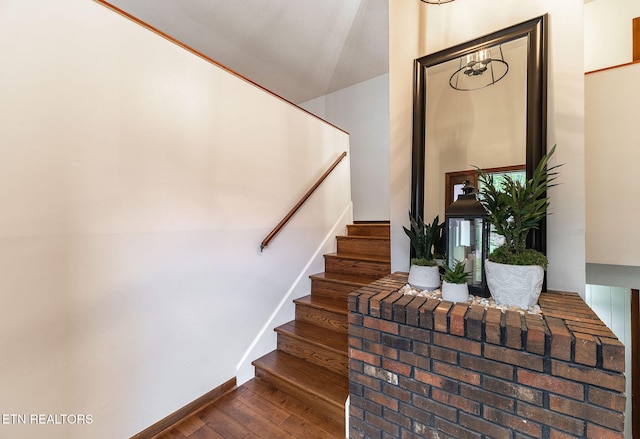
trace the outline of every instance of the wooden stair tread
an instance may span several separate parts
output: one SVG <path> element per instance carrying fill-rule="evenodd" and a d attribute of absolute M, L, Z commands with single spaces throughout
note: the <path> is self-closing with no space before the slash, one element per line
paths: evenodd
<path fill-rule="evenodd" d="M 303 341 L 307 343 L 323 347 L 334 351 L 340 354 L 347 355 L 348 343 L 348 337 L 346 333 L 335 331 L 305 322 L 293 320 L 274 329 L 277 333 L 292 337 Z"/>
<path fill-rule="evenodd" d="M 275 350 L 251 363 L 256 367 L 295 387 L 303 389 L 308 393 L 325 401 L 339 409 L 343 410 L 348 393 L 348 378 L 320 366 L 315 365 L 292 355 Z"/>
<path fill-rule="evenodd" d="M 324 255 L 325 257 L 336 258 L 340 259 L 362 261 L 366 262 L 389 263 L 390 265 L 391 259 L 390 257 L 378 256 L 370 257 L 372 256 L 366 256 L 354 254 L 344 253 L 337 253 L 329 253 Z"/>
<path fill-rule="evenodd" d="M 360 288 L 369 284 L 379 279 L 378 277 L 372 276 L 367 276 L 350 274 L 332 273 L 322 272 L 324 273 L 318 273 L 310 276 L 310 278 L 315 279 L 319 279 L 327 281 L 345 284 L 350 284 L 357 288 Z"/>
<path fill-rule="evenodd" d="M 347 303 L 345 299 L 339 299 L 328 297 L 308 295 L 294 300 L 294 303 L 318 309 L 330 311 L 338 314 L 347 315 L 348 313 Z"/>

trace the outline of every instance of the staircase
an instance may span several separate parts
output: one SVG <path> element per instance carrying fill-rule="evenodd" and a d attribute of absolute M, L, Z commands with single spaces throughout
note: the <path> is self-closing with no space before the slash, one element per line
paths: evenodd
<path fill-rule="evenodd" d="M 347 297 L 349 293 L 390 273 L 390 244 L 388 223 L 359 223 L 347 226 L 347 236 L 337 236 L 337 253 L 325 254 L 325 272 L 311 276 L 311 294 L 295 300 L 295 320 L 276 328 L 278 349 L 253 362 L 256 377 L 263 380 L 309 404 L 314 410 L 327 416 L 344 426 L 345 418 L 344 408 L 348 393 L 348 312 Z"/>

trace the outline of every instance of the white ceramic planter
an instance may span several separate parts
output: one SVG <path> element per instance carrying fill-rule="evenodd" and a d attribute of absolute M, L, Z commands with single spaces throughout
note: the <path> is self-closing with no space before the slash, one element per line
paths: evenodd
<path fill-rule="evenodd" d="M 422 266 L 412 265 L 409 272 L 408 283 L 416 289 L 425 290 L 434 290 L 440 287 L 440 275 L 438 266 Z"/>
<path fill-rule="evenodd" d="M 454 303 L 467 301 L 469 297 L 469 291 L 467 283 L 460 284 L 450 283 L 443 281 L 441 291 L 443 300 L 449 301 Z"/>
<path fill-rule="evenodd" d="M 542 267 L 537 265 L 521 266 L 502 264 L 493 262 L 486 260 L 485 266 L 486 279 L 491 295 L 499 305 L 510 306 L 514 306 L 523 309 L 527 309 L 537 303 L 541 291 L 544 278 L 544 271 Z"/>

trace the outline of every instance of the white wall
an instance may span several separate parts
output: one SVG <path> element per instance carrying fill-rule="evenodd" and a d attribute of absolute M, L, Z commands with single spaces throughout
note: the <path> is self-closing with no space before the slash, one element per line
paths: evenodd
<path fill-rule="evenodd" d="M 407 270 L 409 266 L 409 243 L 401 229 L 408 223 L 407 214 L 410 202 L 410 174 L 413 73 L 413 59 L 549 12 L 550 18 L 549 46 L 548 147 L 559 144 L 553 164 L 563 163 L 559 186 L 550 193 L 552 214 L 548 220 L 549 289 L 584 292 L 585 285 L 584 230 L 584 138 L 583 45 L 583 5 L 581 0 L 515 2 L 504 0 L 486 0 L 480 7 L 472 0 L 459 0 L 439 7 L 419 2 L 390 2 L 390 30 L 391 184 L 392 270 Z"/>
<path fill-rule="evenodd" d="M 584 19 L 585 53 L 584 67 L 586 72 L 631 62 L 633 58 L 632 47 L 632 19 L 640 16 L 640 2 L 636 0 L 586 0 L 584 6 Z"/>
<path fill-rule="evenodd" d="M 592 73 L 585 76 L 586 122 L 586 172 L 589 177 L 586 182 L 587 210 L 586 260 L 590 263 L 631 266 L 640 267 L 640 237 L 636 230 L 636 221 L 640 216 L 640 207 L 635 186 L 635 179 L 640 167 L 640 139 L 637 134 L 638 128 L 638 103 L 640 99 L 640 85 L 637 80 L 640 75 L 640 64 L 632 64 L 614 69 Z"/>
<path fill-rule="evenodd" d="M 389 75 L 382 75 L 377 77 L 301 104 L 302 107 L 350 133 L 351 163 L 351 185 L 354 220 L 389 220 Z"/>
<path fill-rule="evenodd" d="M 348 135 L 231 75 L 92 1 L 4 0 L 0 6 L 0 41 L 2 97 L 0 104 L 0 359 L 0 414 L 91 414 L 92 425 L 0 425 L 0 437 L 69 439 L 78 438 L 108 439 L 129 437 L 236 375 L 245 380 L 250 360 L 275 347 L 272 326 L 293 316 L 291 298 L 309 292 L 308 273 L 322 271 L 321 253 L 334 250 L 333 235 L 351 221 L 349 158 L 345 159 L 282 234 L 260 255 L 259 242 L 348 144 Z"/>

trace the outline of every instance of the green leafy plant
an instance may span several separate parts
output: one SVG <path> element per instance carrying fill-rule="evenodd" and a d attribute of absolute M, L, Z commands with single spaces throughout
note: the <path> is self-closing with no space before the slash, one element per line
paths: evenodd
<path fill-rule="evenodd" d="M 555 151 L 556 145 L 549 152 L 542 157 L 535 170 L 532 177 L 523 183 L 514 179 L 507 175 L 500 185 L 494 185 L 493 176 L 480 170 L 480 201 L 488 211 L 488 221 L 494 226 L 496 233 L 505 237 L 505 244 L 492 252 L 488 257 L 489 261 L 512 265 L 539 265 L 546 269 L 548 262 L 546 256 L 535 250 L 526 248 L 526 240 L 530 230 L 538 228 L 541 221 L 547 214 L 549 200 L 546 194 L 547 189 L 556 185 L 551 184 L 557 177 L 556 169 L 561 165 L 549 167 L 549 160 Z"/>
<path fill-rule="evenodd" d="M 467 282 L 470 275 L 470 273 L 465 271 L 465 265 L 462 261 L 454 260 L 454 267 L 452 268 L 446 265 L 443 266 L 444 272 L 441 279 L 445 282 L 455 284 L 463 284 Z"/>
<path fill-rule="evenodd" d="M 411 244 L 415 252 L 415 256 L 411 261 L 411 265 L 432 266 L 438 265 L 434 258 L 434 245 L 444 229 L 445 223 L 439 224 L 439 216 L 436 216 L 431 224 L 426 224 L 419 216 L 416 218 L 409 214 L 411 226 L 410 230 L 403 226 L 404 231 L 410 239 Z"/>

